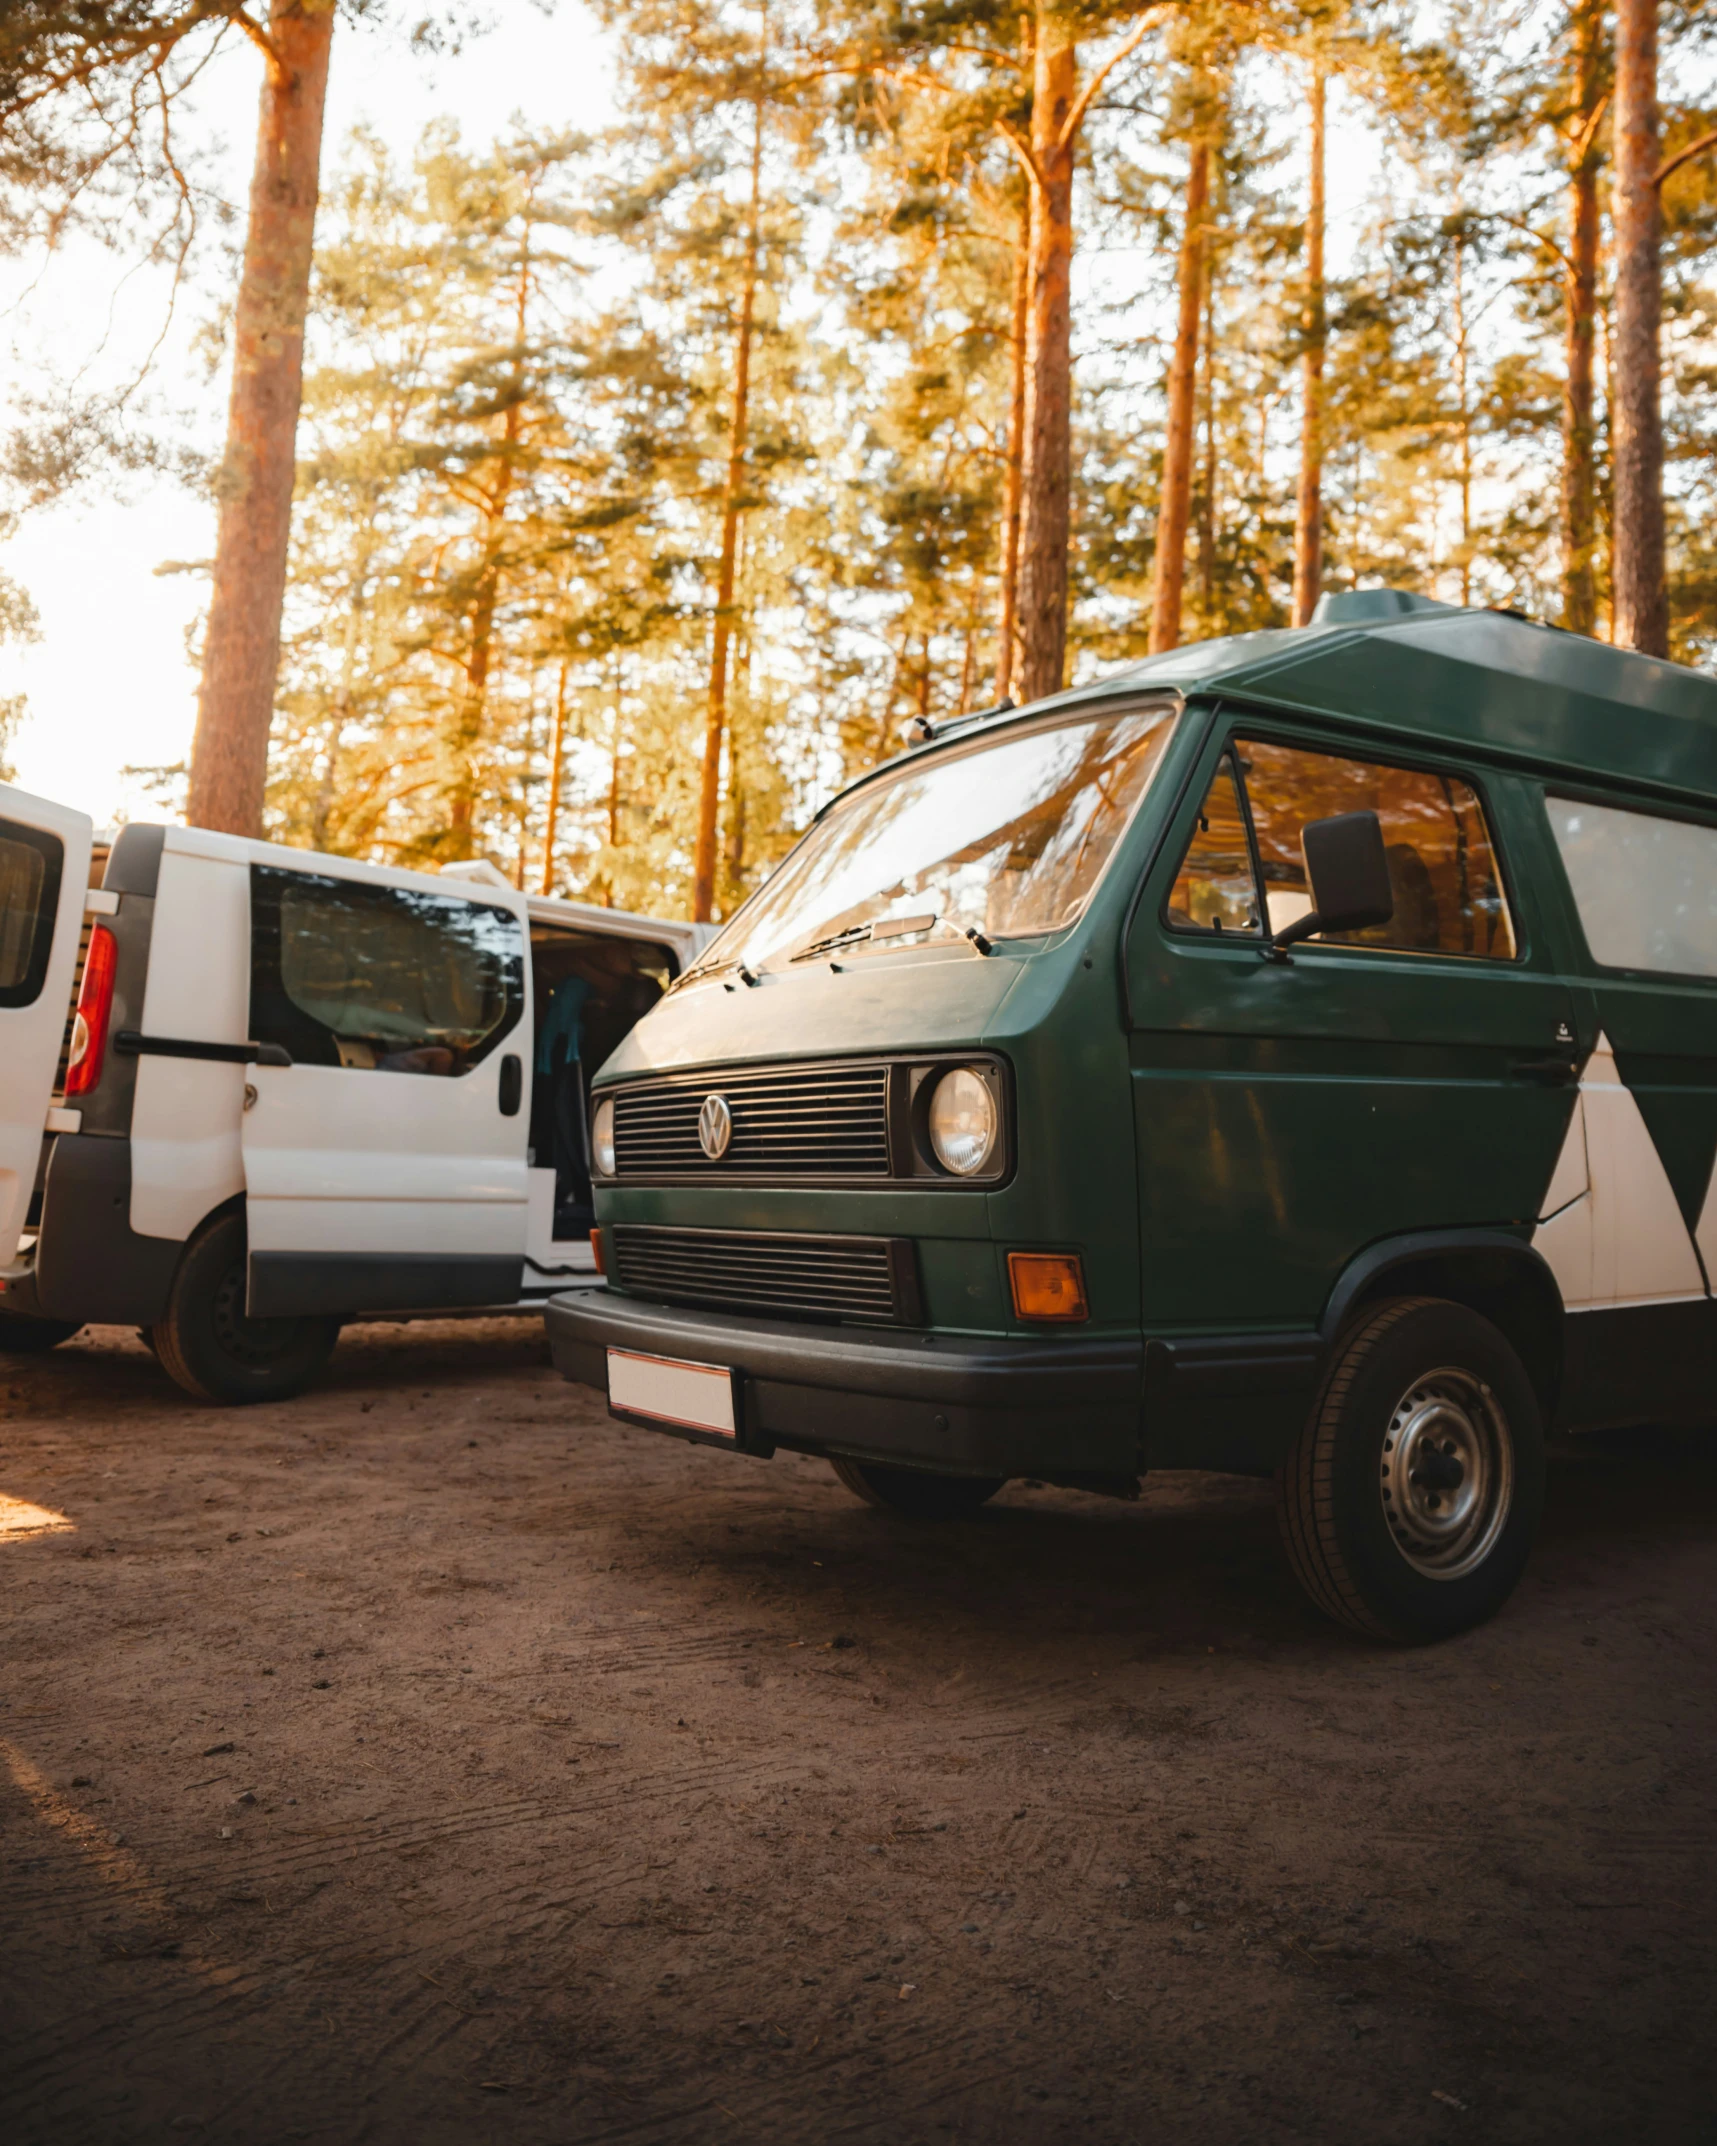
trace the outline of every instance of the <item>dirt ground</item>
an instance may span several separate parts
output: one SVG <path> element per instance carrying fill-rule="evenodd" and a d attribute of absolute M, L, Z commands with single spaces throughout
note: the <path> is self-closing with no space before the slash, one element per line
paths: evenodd
<path fill-rule="evenodd" d="M 498 1320 L 349 1334 L 322 1389 L 287 1406 L 226 1414 L 186 1403 L 130 1335 L 95 1329 L 51 1358 L 0 1362 L 0 1493 L 65 1517 L 61 1531 L 0 1535 L 0 2135 L 13 2146 L 207 2137 L 225 2142 L 948 2141 L 1710 2141 L 1717 2132 L 1717 1736 L 1717 1446 L 1669 1436 L 1583 1445 L 1558 1457 L 1544 1540 L 1515 1605 L 1487 1630 L 1427 1652 L 1381 1653 L 1325 1625 L 1299 1598 L 1277 1552 L 1267 1485 L 1165 1476 L 1137 1506 L 1013 1486 L 975 1523 L 924 1528 L 862 1508 L 808 1460 L 747 1461 L 623 1427 L 553 1375 L 537 1328 Z"/>

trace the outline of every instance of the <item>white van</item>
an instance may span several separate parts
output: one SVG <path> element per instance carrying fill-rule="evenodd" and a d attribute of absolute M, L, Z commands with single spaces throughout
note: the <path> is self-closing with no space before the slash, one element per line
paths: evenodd
<path fill-rule="evenodd" d="M 92 887 L 93 824 L 84 814 L 0 785 L 0 1351 L 48 1349 L 91 1322 L 135 1324 L 182 1387 L 213 1402 L 278 1399 L 315 1376 L 345 1320 L 475 1308 L 518 1309 L 593 1281 L 586 1080 L 704 944 L 709 929 L 520 893 L 489 863 L 449 866 L 437 877 L 180 827 L 134 824 L 120 830 Z"/>

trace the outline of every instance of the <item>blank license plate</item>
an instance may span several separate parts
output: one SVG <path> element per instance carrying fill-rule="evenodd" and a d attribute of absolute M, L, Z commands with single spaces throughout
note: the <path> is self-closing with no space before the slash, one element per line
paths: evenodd
<path fill-rule="evenodd" d="M 606 1351 L 610 1407 L 657 1420 L 734 1438 L 738 1435 L 734 1409 L 734 1377 L 728 1368 L 670 1359 L 611 1348 Z"/>

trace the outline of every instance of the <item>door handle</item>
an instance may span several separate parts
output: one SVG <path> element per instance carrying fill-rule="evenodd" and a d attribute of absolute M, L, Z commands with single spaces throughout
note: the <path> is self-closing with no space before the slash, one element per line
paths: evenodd
<path fill-rule="evenodd" d="M 134 1030 L 122 1030 L 114 1037 L 114 1049 L 120 1055 L 131 1056 L 148 1055 L 223 1063 L 256 1064 L 275 1067 L 291 1067 L 294 1062 L 284 1047 L 260 1042 L 226 1043 L 146 1035 Z"/>
<path fill-rule="evenodd" d="M 518 1114 L 522 1100 L 522 1062 L 518 1055 L 509 1053 L 501 1059 L 498 1088 L 498 1100 L 501 1114 L 509 1117 Z"/>
<path fill-rule="evenodd" d="M 1557 1055 L 1511 1061 L 1508 1068 L 1510 1076 L 1549 1086 L 1567 1085 L 1577 1076 L 1577 1061 Z"/>

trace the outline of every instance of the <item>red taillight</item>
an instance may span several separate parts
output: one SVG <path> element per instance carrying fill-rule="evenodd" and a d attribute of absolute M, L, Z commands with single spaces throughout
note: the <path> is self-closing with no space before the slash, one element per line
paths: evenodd
<path fill-rule="evenodd" d="M 80 988 L 68 1062 L 65 1093 L 68 1098 L 87 1094 L 98 1084 L 103 1067 L 115 978 L 117 947 L 112 932 L 98 924 L 92 931 Z"/>

